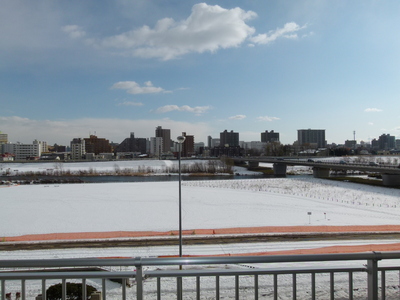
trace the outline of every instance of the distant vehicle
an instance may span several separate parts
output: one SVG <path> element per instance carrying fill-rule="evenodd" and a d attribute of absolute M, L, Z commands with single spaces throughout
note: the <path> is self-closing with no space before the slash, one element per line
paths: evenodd
<path fill-rule="evenodd" d="M 308 159 L 307 162 L 314 162 L 314 160 L 312 159 Z"/>
<path fill-rule="evenodd" d="M 379 164 L 375 162 L 369 162 L 369 166 L 379 166 Z"/>
<path fill-rule="evenodd" d="M 338 163 L 343 164 L 347 164 L 347 162 L 343 160 L 339 160 L 341 161 Z"/>
<path fill-rule="evenodd" d="M 281 158 L 277 158 L 277 160 L 283 161 L 285 159 Z"/>

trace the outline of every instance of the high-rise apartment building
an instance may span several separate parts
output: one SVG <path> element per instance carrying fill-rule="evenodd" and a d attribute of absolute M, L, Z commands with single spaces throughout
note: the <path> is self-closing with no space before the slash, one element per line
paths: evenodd
<path fill-rule="evenodd" d="M 388 150 L 395 149 L 395 136 L 391 136 L 390 134 L 383 134 L 380 136 L 379 137 L 378 141 L 379 145 L 379 149 L 382 150 Z"/>
<path fill-rule="evenodd" d="M 161 137 L 151 137 L 150 140 L 150 148 L 149 150 L 150 154 L 156 157 L 161 157 L 161 155 L 163 151 L 163 138 Z"/>
<path fill-rule="evenodd" d="M 78 160 L 83 159 L 84 156 L 86 152 L 85 151 L 85 140 L 82 138 L 75 138 L 70 142 L 71 154 L 71 159 L 74 160 Z"/>
<path fill-rule="evenodd" d="M 195 154 L 194 145 L 194 136 L 192 135 L 187 135 L 186 132 L 182 132 L 182 136 L 186 137 L 185 138 L 185 141 L 183 142 L 181 155 L 183 156 L 181 157 L 190 157 Z"/>
<path fill-rule="evenodd" d="M 146 148 L 147 140 L 144 138 L 135 138 L 134 133 L 135 132 L 131 132 L 129 138 L 127 138 L 117 146 L 115 147 L 115 151 L 116 153 L 121 152 L 140 152 L 141 154 L 145 154 L 147 150 Z"/>
<path fill-rule="evenodd" d="M 88 153 L 93 153 L 97 155 L 101 153 L 112 153 L 112 148 L 108 140 L 104 138 L 99 138 L 95 135 L 91 135 L 89 136 L 91 137 L 83 139 L 85 140 L 85 152 Z"/>
<path fill-rule="evenodd" d="M 300 129 L 302 130 L 298 130 L 298 144 L 301 146 L 306 146 L 316 148 L 322 148 L 326 147 L 325 132 L 325 130 L 315 129 Z"/>
<path fill-rule="evenodd" d="M 279 133 L 273 131 L 272 129 L 269 133 L 266 129 L 266 131 L 261 133 L 261 142 L 265 143 L 270 142 L 279 142 Z"/>
<path fill-rule="evenodd" d="M 164 129 L 160 126 L 157 126 L 155 132 L 155 136 L 163 138 L 163 147 L 162 151 L 163 153 L 167 153 L 171 151 L 171 136 L 170 129 Z"/>
<path fill-rule="evenodd" d="M 220 134 L 220 146 L 223 147 L 234 147 L 239 146 L 239 133 L 235 132 L 234 133 L 232 129 L 229 133 L 226 129 L 223 133 L 222 131 Z"/>

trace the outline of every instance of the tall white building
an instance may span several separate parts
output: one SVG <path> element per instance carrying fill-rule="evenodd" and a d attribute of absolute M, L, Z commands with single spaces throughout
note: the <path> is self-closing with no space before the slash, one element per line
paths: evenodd
<path fill-rule="evenodd" d="M 84 158 L 82 157 L 86 154 L 85 149 L 85 140 L 82 138 L 75 138 L 70 142 L 71 152 L 71 159 L 75 160 L 79 160 Z"/>
<path fill-rule="evenodd" d="M 150 140 L 150 154 L 157 157 L 160 157 L 163 152 L 164 147 L 163 141 L 163 137 L 151 137 Z"/>
<path fill-rule="evenodd" d="M 25 160 L 31 158 L 39 158 L 42 152 L 46 152 L 47 150 L 47 143 L 45 142 L 35 140 L 32 144 L 14 143 L 3 144 L 3 152 L 6 153 L 14 154 L 16 160 Z"/>

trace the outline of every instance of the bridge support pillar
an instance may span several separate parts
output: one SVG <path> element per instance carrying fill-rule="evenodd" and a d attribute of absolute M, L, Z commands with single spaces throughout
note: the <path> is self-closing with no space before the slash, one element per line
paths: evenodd
<path fill-rule="evenodd" d="M 259 162 L 257 161 L 248 161 L 248 164 L 250 168 L 255 168 L 259 166 Z"/>
<path fill-rule="evenodd" d="M 286 176 L 287 165 L 286 164 L 274 163 L 273 165 L 274 175 L 277 176 Z"/>
<path fill-rule="evenodd" d="M 382 179 L 384 187 L 385 186 L 400 186 L 400 175 L 398 174 L 382 174 Z"/>
<path fill-rule="evenodd" d="M 316 178 L 325 178 L 329 177 L 330 170 L 326 168 L 320 168 L 314 167 L 313 170 L 313 177 Z"/>

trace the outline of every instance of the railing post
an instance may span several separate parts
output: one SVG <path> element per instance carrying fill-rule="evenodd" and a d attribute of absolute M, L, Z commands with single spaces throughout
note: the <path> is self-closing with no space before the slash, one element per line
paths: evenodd
<path fill-rule="evenodd" d="M 377 300 L 378 298 L 378 259 L 379 261 L 380 252 L 373 252 L 376 256 L 376 258 L 368 260 L 367 263 L 368 284 L 368 300 Z"/>
<path fill-rule="evenodd" d="M 136 292 L 137 296 L 137 300 L 143 300 L 143 279 L 142 268 L 141 259 L 142 258 L 138 257 L 136 258 L 135 258 L 136 276 L 136 286 L 137 290 Z"/>

